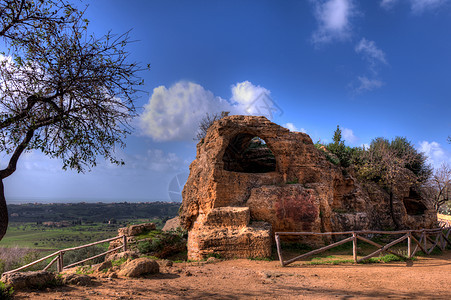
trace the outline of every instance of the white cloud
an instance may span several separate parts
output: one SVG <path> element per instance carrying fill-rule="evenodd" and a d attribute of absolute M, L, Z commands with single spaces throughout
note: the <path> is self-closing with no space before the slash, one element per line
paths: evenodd
<path fill-rule="evenodd" d="M 342 136 L 344 140 L 352 144 L 353 144 L 359 139 L 354 135 L 353 130 L 346 128 L 342 128 Z"/>
<path fill-rule="evenodd" d="M 426 11 L 434 10 L 445 4 L 446 3 L 450 1 L 448 0 L 407 0 L 410 4 L 411 9 L 414 14 L 420 14 Z M 393 6 L 399 2 L 401 2 L 398 0 L 382 0 L 380 6 L 386 9 L 390 9 L 394 7 Z"/>
<path fill-rule="evenodd" d="M 355 50 L 358 54 L 362 54 L 365 59 L 370 62 L 370 64 L 374 65 L 378 63 L 388 64 L 384 52 L 376 46 L 375 42 L 362 38 L 358 44 L 356 45 Z"/>
<path fill-rule="evenodd" d="M 380 6 L 386 9 L 390 9 L 399 1 L 397 0 L 382 0 L 380 5 L 382 5 Z"/>
<path fill-rule="evenodd" d="M 157 141 L 182 140 L 192 140 L 197 129 L 200 120 L 208 113 L 212 113 L 231 110 L 230 104 L 225 100 L 215 96 L 210 91 L 206 90 L 200 85 L 190 82 L 181 81 L 173 85 L 168 89 L 164 86 L 160 86 L 154 89 L 148 103 L 144 107 L 144 111 L 140 118 L 140 125 L 144 134 L 150 136 Z"/>
<path fill-rule="evenodd" d="M 303 128 L 298 129 L 293 123 L 286 123 L 282 126 L 288 129 L 293 132 L 301 132 L 306 133 L 306 130 Z"/>
<path fill-rule="evenodd" d="M 193 140 L 198 129 L 200 120 L 207 114 L 218 113 L 222 111 L 229 111 L 230 115 L 237 114 L 260 115 L 266 116 L 270 119 L 279 109 L 269 96 L 271 92 L 267 89 L 258 85 L 254 85 L 248 81 L 241 82 L 231 86 L 232 98 L 228 101 L 215 95 L 198 84 L 185 81 L 180 81 L 168 88 L 164 86 L 160 86 L 154 89 L 149 101 L 144 107 L 144 111 L 139 120 L 140 125 L 143 134 L 151 137 L 157 141 Z"/>
<path fill-rule="evenodd" d="M 436 168 L 440 166 L 443 162 L 446 162 L 451 163 L 451 158 L 449 154 L 444 150 L 440 144 L 434 141 L 433 142 L 423 141 L 421 142 L 420 143 L 420 151 L 425 153 L 425 155 L 429 157 L 429 162 Z"/>
<path fill-rule="evenodd" d="M 380 80 L 376 78 L 379 72 L 377 67 L 382 64 L 384 65 L 388 65 L 385 53 L 380 49 L 376 45 L 374 41 L 368 40 L 363 37 L 355 47 L 355 52 L 363 56 L 363 57 L 368 63 L 368 69 L 371 74 L 372 79 L 367 76 L 357 76 L 358 86 L 353 90 L 357 93 L 361 93 L 367 91 L 371 91 L 375 89 L 380 88 L 384 83 Z"/>
<path fill-rule="evenodd" d="M 315 8 L 315 17 L 318 23 L 318 27 L 312 36 L 312 40 L 313 44 L 318 45 L 326 44 L 336 40 L 341 41 L 348 39 L 351 36 L 352 28 L 350 21 L 351 17 L 357 14 L 357 12 L 353 0 L 330 0 L 326 1 L 318 0 L 313 1 Z"/>
<path fill-rule="evenodd" d="M 258 113 L 258 106 L 254 105 L 256 100 L 262 95 L 270 95 L 270 91 L 265 88 L 258 85 L 256 86 L 249 81 L 245 81 L 231 86 L 232 96 L 231 100 L 234 105 L 237 106 L 238 110 L 253 115 Z"/>
<path fill-rule="evenodd" d="M 375 79 L 369 79 L 368 77 L 364 76 L 358 76 L 357 81 L 358 79 L 358 86 L 353 90 L 357 93 L 361 93 L 367 91 L 371 91 L 378 88 L 382 87 L 384 84 L 381 80 Z"/>
<path fill-rule="evenodd" d="M 419 14 L 427 10 L 433 10 L 444 4 L 444 3 L 448 1 L 449 0 L 410 0 L 411 4 L 411 8 L 413 12 Z"/>

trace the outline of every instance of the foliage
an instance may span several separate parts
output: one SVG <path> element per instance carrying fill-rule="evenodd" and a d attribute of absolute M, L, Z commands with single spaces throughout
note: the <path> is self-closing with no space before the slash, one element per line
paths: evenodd
<path fill-rule="evenodd" d="M 4 283 L 1 280 L 0 282 L 0 299 L 5 299 L 5 300 L 9 299 L 13 299 L 13 295 L 14 291 L 13 287 L 8 286 Z"/>
<path fill-rule="evenodd" d="M 214 113 L 212 114 L 206 113 L 206 116 L 202 118 L 199 124 L 199 128 L 195 139 L 200 141 L 204 139 L 210 126 L 216 121 L 221 119 L 229 115 L 229 112 L 223 111 L 220 113 Z"/>
<path fill-rule="evenodd" d="M 12 270 L 34 261 L 38 258 L 39 253 L 33 249 L 27 248 L 13 247 L 8 248 L 1 248 L 0 255 L 0 274 L 7 271 Z M 36 269 L 43 266 L 34 266 L 29 269 Z"/>
<path fill-rule="evenodd" d="M 326 145 L 327 150 L 331 152 L 334 156 L 335 155 L 338 160 L 338 164 L 345 168 L 349 167 L 351 165 L 353 156 L 354 156 L 357 149 L 345 145 L 344 140 L 342 140 L 342 136 L 340 127 L 337 124 L 337 128 L 334 134 L 333 139 L 333 143 L 330 143 Z"/>
<path fill-rule="evenodd" d="M 432 172 L 431 166 L 426 163 L 426 156 L 422 153 L 417 151 L 409 141 L 402 137 L 397 137 L 391 142 L 384 138 L 380 137 L 372 140 L 369 148 L 361 152 L 360 162 L 355 165 L 360 177 L 380 183 L 385 186 L 391 188 L 393 184 L 403 176 L 407 176 L 412 183 L 417 182 L 424 182 L 429 178 Z M 414 176 L 412 176 L 404 170 L 410 170 Z"/>
<path fill-rule="evenodd" d="M 140 253 L 145 254 L 149 254 L 161 258 L 165 258 L 176 254 L 182 252 L 186 250 L 186 232 L 182 231 L 167 232 L 157 231 L 153 231 L 149 233 L 152 237 L 144 239 L 145 240 L 138 241 L 137 248 Z"/>
<path fill-rule="evenodd" d="M 126 262 L 128 258 L 124 257 L 121 258 L 117 260 L 113 260 L 112 262 L 112 266 L 119 266 Z"/>
<path fill-rule="evenodd" d="M 221 259 L 222 258 L 220 253 L 210 253 L 206 256 L 206 260 L 207 259 L 211 257 L 218 259 Z"/>
<path fill-rule="evenodd" d="M 99 246 L 92 246 L 68 252 L 67 251 L 64 255 L 64 263 L 65 265 L 69 265 L 73 263 L 81 261 L 88 258 L 102 253 L 106 251 L 105 249 Z M 104 261 L 104 256 L 103 256 L 96 258 L 87 262 L 87 263 L 92 264 L 100 263 Z"/>
<path fill-rule="evenodd" d="M 139 221 L 153 219 L 171 218 L 177 216 L 180 203 L 155 202 L 143 203 L 137 203 L 117 202 L 115 203 L 64 203 L 42 204 L 8 204 L 8 210 L 13 216 L 10 218 L 11 222 L 33 222 L 37 223 L 41 222 L 50 221 L 56 222 L 67 221 L 74 225 L 101 223 L 108 225 L 101 229 L 107 231 L 109 227 L 112 230 L 116 230 L 119 224 L 107 224 L 110 220 L 115 219 L 118 223 Z M 157 220 L 149 220 L 153 222 Z"/>
<path fill-rule="evenodd" d="M 142 69 L 136 62 L 128 62 L 127 46 L 130 42 L 128 33 L 117 35 L 109 33 L 99 38 L 87 32 L 89 21 L 83 18 L 84 11 L 78 10 L 63 0 L 5 0 L 0 3 L 1 18 L 0 25 L 0 35 L 6 47 L 6 52 L 1 53 L 0 60 L 0 151 L 7 155 L 8 161 L 5 168 L 0 171 L 0 239 L 5 235 L 8 219 L 3 190 L 3 180 L 15 172 L 18 160 L 24 151 L 39 150 L 49 157 L 62 159 L 63 169 L 73 169 L 82 172 L 95 166 L 98 158 L 103 157 L 115 164 L 124 164 L 114 154 L 116 148 L 125 146 L 123 140 L 131 129 L 129 123 L 136 113 L 133 101 L 142 81 L 136 74 Z"/>
<path fill-rule="evenodd" d="M 289 180 L 285 183 L 288 184 L 298 184 L 299 182 L 298 178 L 296 178 L 292 180 Z"/>
<path fill-rule="evenodd" d="M 317 142 L 316 144 L 315 142 L 315 147 L 325 156 L 328 161 L 335 165 L 339 165 L 340 163 L 339 159 L 327 149 L 325 145 L 324 145 L 319 142 Z"/>
<path fill-rule="evenodd" d="M 75 273 L 77 274 L 84 275 L 88 275 L 93 273 L 95 271 L 89 266 L 79 266 L 78 268 L 77 266 Z"/>
<path fill-rule="evenodd" d="M 388 254 L 386 255 L 381 255 L 383 256 L 369 258 L 368 260 L 361 262 L 364 263 L 379 263 L 381 262 L 386 263 L 396 261 L 406 261 L 406 259 L 402 257 L 392 254 Z"/>

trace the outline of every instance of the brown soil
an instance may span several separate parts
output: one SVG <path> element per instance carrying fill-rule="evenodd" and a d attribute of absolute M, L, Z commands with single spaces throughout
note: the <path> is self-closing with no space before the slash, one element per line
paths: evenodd
<path fill-rule="evenodd" d="M 39 291 L 18 291 L 14 299 L 185 299 L 332 299 L 346 299 L 350 298 L 365 299 L 381 298 L 408 299 L 416 298 L 423 299 L 451 299 L 451 252 L 449 251 L 441 255 L 417 259 L 410 267 L 404 262 L 372 264 L 318 265 L 295 264 L 282 268 L 277 261 L 261 261 L 241 260 L 219 261 L 211 263 L 177 263 L 170 267 L 161 268 L 161 274 L 138 279 L 119 278 L 115 279 L 99 278 L 94 280 L 95 284 L 89 287 L 71 286 L 60 287 Z"/>

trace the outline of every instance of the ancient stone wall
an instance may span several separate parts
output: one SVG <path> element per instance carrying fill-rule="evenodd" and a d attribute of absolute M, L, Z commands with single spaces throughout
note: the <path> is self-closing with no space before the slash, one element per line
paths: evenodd
<path fill-rule="evenodd" d="M 351 174 L 345 175 L 340 167 L 329 162 L 321 151 L 317 150 L 308 134 L 297 132 L 292 132 L 262 117 L 248 116 L 228 116 L 214 123 L 209 129 L 205 138 L 198 143 L 196 158 L 190 166 L 190 174 L 183 191 L 183 200 L 180 215 L 181 224 L 189 230 L 188 245 L 188 258 L 193 259 L 202 259 L 214 252 L 224 257 L 253 257 L 270 255 L 273 232 L 280 231 L 307 231 L 322 232 L 333 231 L 395 228 L 389 210 L 389 195 L 376 184 L 358 182 Z M 429 209 L 418 194 L 414 193 L 407 183 L 395 189 L 393 205 L 394 212 L 402 228 L 417 228 L 433 226 L 436 220 L 433 210 Z M 323 241 L 310 239 L 304 242 L 317 244 Z"/>

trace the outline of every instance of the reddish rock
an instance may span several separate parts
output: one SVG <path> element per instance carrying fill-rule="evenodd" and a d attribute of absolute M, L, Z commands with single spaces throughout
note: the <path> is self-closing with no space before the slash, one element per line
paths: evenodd
<path fill-rule="evenodd" d="M 271 231 L 312 231 L 319 232 L 395 228 L 390 213 L 388 193 L 375 183 L 360 183 L 350 174 L 345 176 L 342 168 L 329 162 L 323 152 L 317 149 L 308 134 L 297 132 L 292 132 L 262 117 L 250 116 L 228 116 L 213 123 L 203 140 L 198 143 L 196 158 L 190 166 L 190 174 L 182 194 L 183 198 L 180 214 L 181 225 L 189 231 L 188 246 L 188 257 L 192 259 L 203 259 L 208 253 L 217 252 L 224 257 L 241 257 L 258 256 L 262 253 L 270 253 L 271 245 L 263 236 L 271 236 Z M 403 228 L 418 228 L 435 226 L 436 220 L 433 209 L 422 199 L 417 199 L 411 195 L 412 183 L 404 182 L 394 189 L 393 208 L 395 216 Z M 253 224 L 258 221 L 268 222 L 264 227 L 253 228 Z M 254 240 L 258 240 L 259 250 L 253 253 Z M 247 213 L 245 208 L 249 208 L 249 221 L 246 216 Z M 316 243 L 323 243 L 323 241 L 310 239 Z M 255 137 L 264 140 L 265 144 Z"/>

